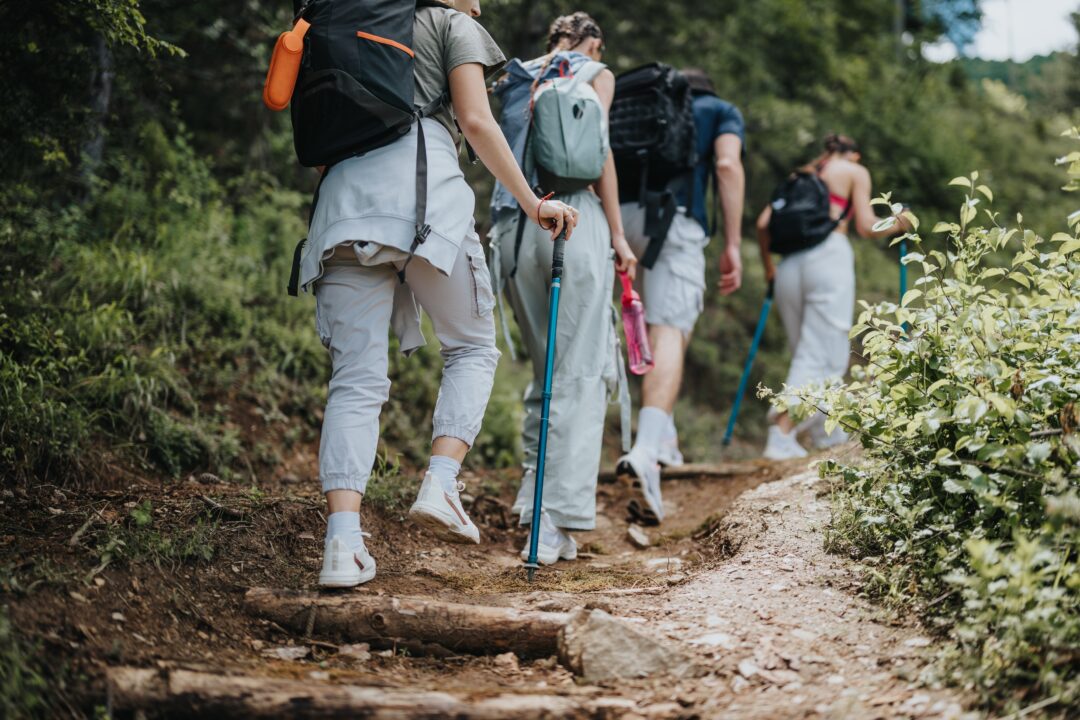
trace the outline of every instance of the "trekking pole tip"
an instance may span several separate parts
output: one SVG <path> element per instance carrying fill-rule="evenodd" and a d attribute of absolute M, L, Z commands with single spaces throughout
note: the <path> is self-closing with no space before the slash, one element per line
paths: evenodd
<path fill-rule="evenodd" d="M 527 575 L 527 579 L 529 583 L 533 582 L 535 572 L 538 566 L 533 563 L 526 563 Z"/>

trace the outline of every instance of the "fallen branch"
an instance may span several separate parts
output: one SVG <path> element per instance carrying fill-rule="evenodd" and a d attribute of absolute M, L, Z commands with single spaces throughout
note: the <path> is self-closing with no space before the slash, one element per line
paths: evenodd
<path fill-rule="evenodd" d="M 473 654 L 488 654 L 512 651 L 523 657 L 546 657 L 557 653 L 559 632 L 570 617 L 566 614 L 442 602 L 426 599 L 355 594 L 339 595 L 321 595 L 304 592 L 253 588 L 245 595 L 245 606 L 249 613 L 276 623 L 303 637 L 323 636 L 382 646 L 416 642 L 422 647 L 436 645 L 451 651 Z"/>
<path fill-rule="evenodd" d="M 107 670 L 109 713 L 151 711 L 154 716 L 188 716 L 263 718 L 277 717 L 308 718 L 359 717 L 374 719 L 417 720 L 422 718 L 451 717 L 463 720 L 508 720 L 572 718 L 581 719 L 614 717 L 637 707 L 633 701 L 619 698 L 579 698 L 537 694 L 525 695 L 505 694 L 468 701 L 445 692 L 337 685 L 268 677 L 236 676 L 176 669 L 168 670 L 115 667 Z"/>
<path fill-rule="evenodd" d="M 720 463 L 716 464 L 686 464 L 676 467 L 661 467 L 661 480 L 718 479 L 751 474 L 758 472 L 762 468 L 748 463 Z M 603 483 L 612 483 L 617 480 L 614 469 L 601 471 L 598 476 L 598 482 Z"/>

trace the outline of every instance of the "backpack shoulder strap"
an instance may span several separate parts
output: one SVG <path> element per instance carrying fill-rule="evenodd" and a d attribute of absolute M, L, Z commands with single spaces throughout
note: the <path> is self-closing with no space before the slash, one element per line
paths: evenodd
<path fill-rule="evenodd" d="M 575 77 L 585 83 L 591 83 L 600 72 L 607 68 L 606 64 L 597 61 L 589 60 L 583 64 L 579 70 L 575 73 Z"/>

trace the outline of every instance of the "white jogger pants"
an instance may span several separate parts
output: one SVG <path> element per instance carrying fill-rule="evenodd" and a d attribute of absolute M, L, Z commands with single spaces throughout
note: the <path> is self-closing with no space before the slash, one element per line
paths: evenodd
<path fill-rule="evenodd" d="M 833 232 L 824 242 L 810 249 L 786 256 L 777 267 L 775 282 L 775 301 L 787 335 L 792 357 L 786 383 L 790 388 L 799 388 L 811 383 L 842 379 L 847 369 L 850 352 L 849 334 L 852 324 L 855 300 L 854 255 L 847 236 Z"/>
<path fill-rule="evenodd" d="M 395 294 L 399 281 L 394 264 L 362 265 L 347 245 L 324 263 L 325 271 L 316 283 L 317 323 L 320 337 L 329 350 L 333 367 L 321 437 L 319 464 L 323 491 L 343 489 L 365 492 L 376 453 L 381 408 L 389 396 L 388 362 L 389 334 Z M 434 414 L 433 437 L 446 436 L 460 439 L 471 446 L 478 434 L 491 390 L 499 354 L 495 346 L 494 301 L 488 268 L 479 239 L 471 233 L 464 239 L 449 278 L 420 258 L 414 258 L 406 270 L 410 290 L 431 319 L 445 364 Z"/>

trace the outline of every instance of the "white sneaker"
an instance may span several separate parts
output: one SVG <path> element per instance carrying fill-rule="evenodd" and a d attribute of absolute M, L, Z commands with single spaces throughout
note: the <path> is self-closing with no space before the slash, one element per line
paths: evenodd
<path fill-rule="evenodd" d="M 659 449 L 657 461 L 663 466 L 668 467 L 678 467 L 684 464 L 684 458 L 679 448 L 679 442 L 676 428 L 673 420 L 671 420 L 665 433 Z"/>
<path fill-rule="evenodd" d="M 462 508 L 459 494 L 464 488 L 464 483 L 459 481 L 451 489 L 446 489 L 442 481 L 429 472 L 425 476 L 415 502 L 410 509 L 408 515 L 415 522 L 423 526 L 445 541 L 460 543 L 480 543 L 479 531 Z"/>
<path fill-rule="evenodd" d="M 532 468 L 528 468 L 524 472 L 517 495 L 511 509 L 512 514 L 520 515 L 527 509 L 531 508 L 534 496 L 535 478 L 535 472 Z"/>
<path fill-rule="evenodd" d="M 342 539 L 334 537 L 325 544 L 323 564 L 319 579 L 319 586 L 334 588 L 349 588 L 372 580 L 376 573 L 376 563 L 363 545 L 357 550 L 350 549 Z"/>
<path fill-rule="evenodd" d="M 797 441 L 795 432 L 785 433 L 776 425 L 770 425 L 768 432 L 768 438 L 763 454 L 764 459 L 778 461 L 806 457 L 808 453 Z"/>
<path fill-rule="evenodd" d="M 577 558 L 577 547 L 576 542 L 570 534 L 554 525 L 547 512 L 542 512 L 537 552 L 537 562 L 543 565 L 550 565 L 560 560 L 573 560 Z M 520 554 L 522 560 L 528 561 L 530 543 L 527 539 L 526 545 Z"/>
<path fill-rule="evenodd" d="M 629 507 L 630 513 L 648 525 L 658 525 L 663 519 L 664 514 L 660 486 L 660 466 L 656 461 L 649 458 L 644 450 L 635 445 L 629 453 L 620 458 L 616 466 L 616 476 L 621 480 L 629 483 L 636 496 L 630 502 Z"/>

